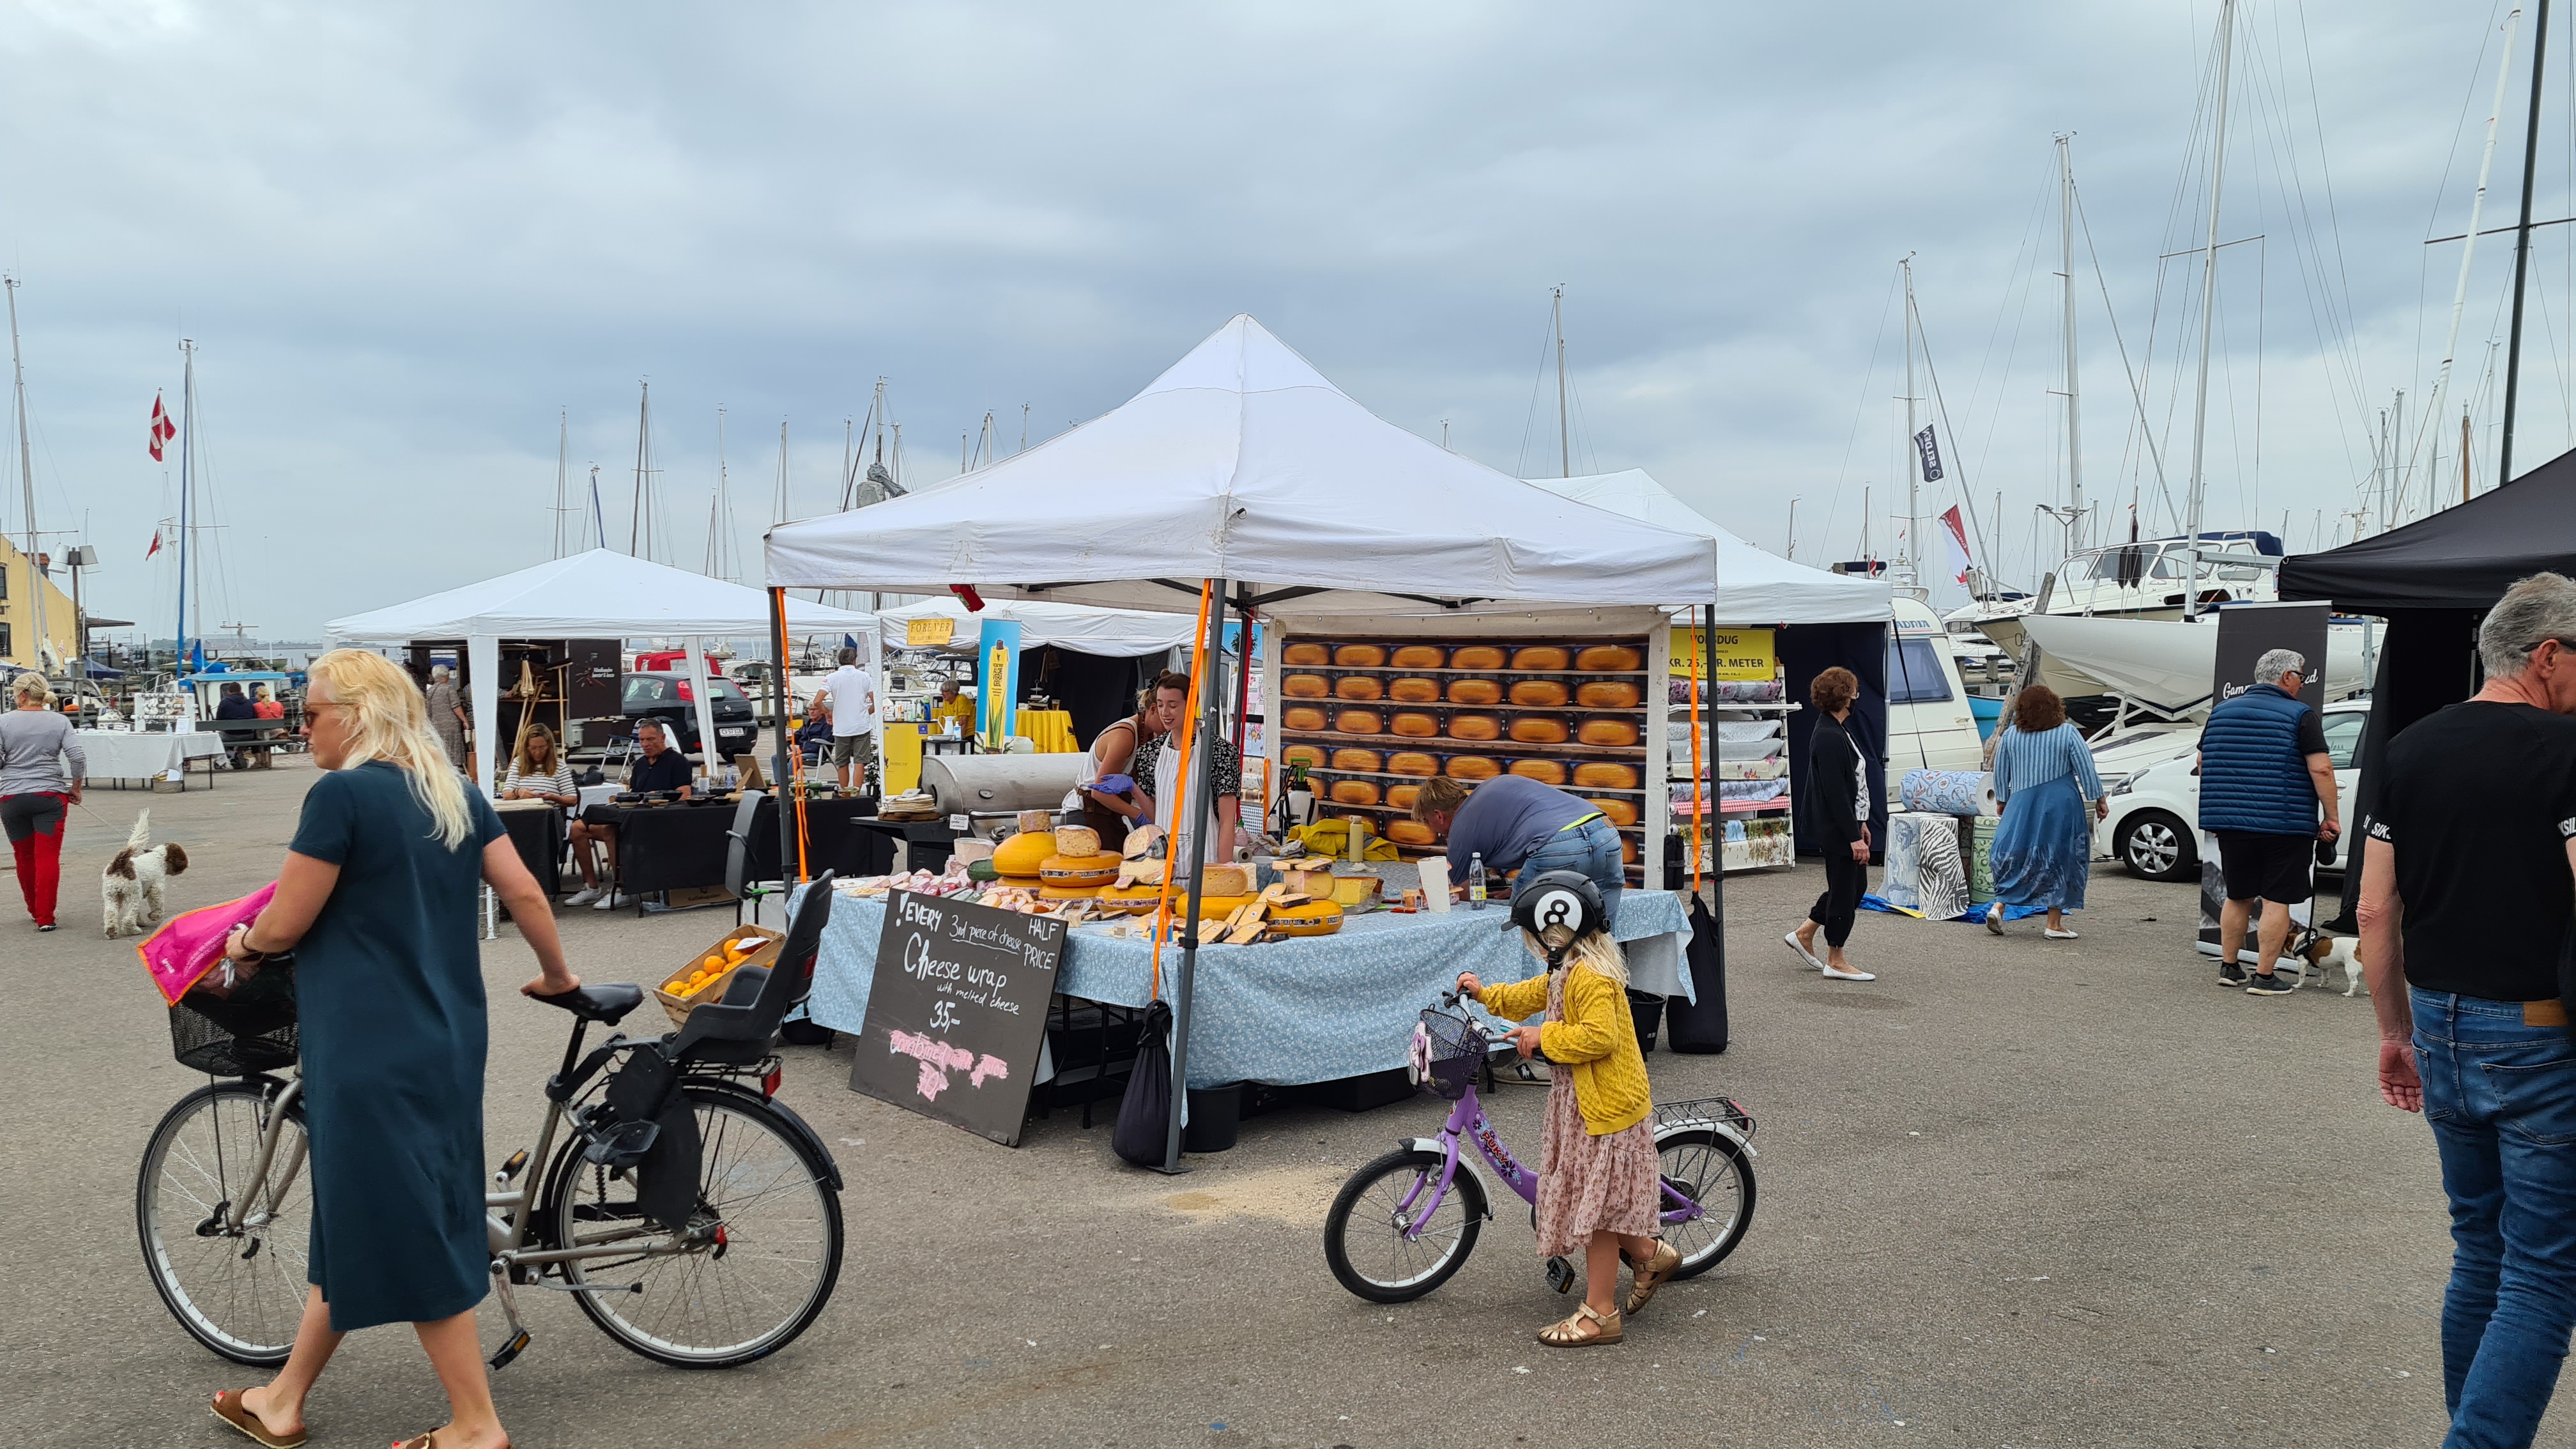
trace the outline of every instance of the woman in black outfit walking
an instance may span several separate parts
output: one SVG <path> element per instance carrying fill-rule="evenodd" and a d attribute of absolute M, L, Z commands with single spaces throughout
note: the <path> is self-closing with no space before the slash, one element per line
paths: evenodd
<path fill-rule="evenodd" d="M 1830 980 L 1871 981 L 1875 975 L 1853 969 L 1843 954 L 1858 904 L 1867 887 L 1870 806 L 1865 758 L 1846 726 L 1859 689 L 1856 677 L 1847 669 L 1836 667 L 1821 672 L 1811 684 L 1811 702 L 1823 715 L 1810 738 L 1804 798 L 1813 802 L 1822 837 L 1827 886 L 1802 924 L 1784 938 L 1793 950 Z M 1812 948 L 1820 927 L 1828 948 L 1822 959 Z"/>

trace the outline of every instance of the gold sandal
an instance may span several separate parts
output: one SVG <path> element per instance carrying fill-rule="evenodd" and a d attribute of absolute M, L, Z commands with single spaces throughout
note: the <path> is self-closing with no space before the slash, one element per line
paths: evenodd
<path fill-rule="evenodd" d="M 1647 1264 L 1640 1266 L 1631 1261 L 1632 1289 L 1624 1304 L 1624 1313 L 1633 1314 L 1647 1306 L 1661 1286 L 1670 1280 L 1680 1265 L 1681 1255 L 1669 1244 L 1659 1239 Z"/>
<path fill-rule="evenodd" d="M 1619 1343 L 1624 1336 L 1620 1312 L 1615 1309 L 1605 1314 L 1582 1302 L 1571 1316 L 1538 1332 L 1537 1340 L 1551 1346 L 1572 1347 Z M 1585 1319 L 1591 1319 L 1596 1326 L 1589 1332 L 1584 1331 Z"/>

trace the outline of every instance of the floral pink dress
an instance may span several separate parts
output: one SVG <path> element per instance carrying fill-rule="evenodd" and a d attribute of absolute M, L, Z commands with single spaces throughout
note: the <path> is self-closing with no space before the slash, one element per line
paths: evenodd
<path fill-rule="evenodd" d="M 1639 1237 L 1659 1234 L 1660 1178 L 1651 1117 L 1611 1134 L 1595 1136 L 1588 1132 L 1576 1098 L 1571 1066 L 1555 1063 L 1546 1114 L 1537 1211 L 1537 1249 L 1542 1258 L 1582 1254 L 1593 1232 L 1605 1230 Z M 1564 1021 L 1564 970 L 1550 973 L 1545 1021 Z"/>

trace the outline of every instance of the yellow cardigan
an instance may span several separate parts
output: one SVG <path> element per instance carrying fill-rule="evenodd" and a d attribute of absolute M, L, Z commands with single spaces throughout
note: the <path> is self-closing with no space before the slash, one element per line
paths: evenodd
<path fill-rule="evenodd" d="M 1552 1061 L 1570 1065 L 1577 1103 L 1590 1136 L 1616 1133 L 1645 1119 L 1651 1109 L 1651 1091 L 1625 992 L 1615 982 L 1588 968 L 1569 965 L 1564 990 L 1564 1021 L 1543 1024 L 1539 1046 Z M 1543 973 L 1516 983 L 1487 985 L 1478 994 L 1479 1002 L 1498 1017 L 1517 1022 L 1545 1012 L 1548 976 Z"/>

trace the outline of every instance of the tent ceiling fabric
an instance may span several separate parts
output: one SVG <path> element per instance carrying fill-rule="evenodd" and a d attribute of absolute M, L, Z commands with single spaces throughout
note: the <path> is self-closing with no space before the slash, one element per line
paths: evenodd
<path fill-rule="evenodd" d="M 2492 606 L 2514 581 L 2543 570 L 2576 575 L 2576 453 L 2570 451 L 2501 487 L 2408 525 L 2328 551 L 2291 557 L 2281 566 L 2280 595 L 2284 600 L 2328 600 L 2345 611 L 2378 614 L 2421 608 L 2482 610 Z"/>
<path fill-rule="evenodd" d="M 768 582 L 791 587 L 939 592 L 962 583 L 989 595 L 1167 611 L 1194 610 L 1198 580 L 1222 576 L 1303 613 L 1444 614 L 1458 608 L 1566 604 L 1706 604 L 1716 595 L 1717 550 L 1708 536 L 1662 528 L 1549 494 L 1373 417 L 1249 316 L 1237 315 L 1123 406 L 1038 446 L 935 489 L 847 513 L 779 525 L 766 535 Z"/>
<path fill-rule="evenodd" d="M 971 613 L 953 598 L 924 601 L 879 611 L 877 617 L 887 632 L 887 647 L 902 646 L 905 625 L 916 619 L 943 617 L 958 621 L 956 640 L 972 644 L 979 622 L 988 619 L 1021 623 L 1023 649 L 1053 646 L 1096 656 L 1135 657 L 1158 654 L 1191 642 L 1195 618 L 1184 614 L 1110 609 L 1027 600 L 988 600 L 982 613 Z"/>
<path fill-rule="evenodd" d="M 416 600 L 334 620 L 325 627 L 330 637 L 348 643 L 378 644 L 475 637 L 534 638 L 627 638 L 640 636 L 765 637 L 770 629 L 769 596 L 761 590 L 599 548 Z M 791 632 L 865 632 L 875 628 L 872 616 L 790 598 L 786 607 Z"/>
<path fill-rule="evenodd" d="M 1525 480 L 1549 492 L 1674 531 L 1698 534 L 1716 541 L 1718 578 L 1716 618 L 1729 625 L 1866 623 L 1886 621 L 1892 608 L 1892 585 L 1888 580 L 1850 577 L 1794 563 L 1753 546 L 1668 491 L 1644 470 L 1632 469 L 1607 474 Z"/>

